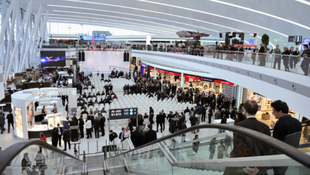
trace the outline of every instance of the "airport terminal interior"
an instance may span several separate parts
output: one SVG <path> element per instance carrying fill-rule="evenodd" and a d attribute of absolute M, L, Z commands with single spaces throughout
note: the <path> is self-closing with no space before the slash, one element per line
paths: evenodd
<path fill-rule="evenodd" d="M 0 0 L 0 8 L 0 156 L 0 175 L 11 175 L 159 175 L 310 175 L 310 169 L 310 25 L 310 0 L 255 1 L 235 0 L 198 0 L 194 1 L 178 0 L 53 0 Z"/>

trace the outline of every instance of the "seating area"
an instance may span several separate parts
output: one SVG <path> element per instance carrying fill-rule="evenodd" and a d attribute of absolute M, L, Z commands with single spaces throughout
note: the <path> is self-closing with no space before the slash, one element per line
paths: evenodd
<path fill-rule="evenodd" d="M 113 91 L 119 99 L 114 99 L 110 105 L 106 103 L 105 105 L 101 104 L 94 104 L 94 106 L 89 106 L 87 109 L 88 113 L 92 108 L 93 112 L 97 107 L 99 111 L 104 107 L 107 113 L 102 114 L 107 118 L 109 114 L 109 109 L 128 108 L 133 107 L 137 107 L 139 114 L 145 115 L 146 112 L 149 116 L 149 107 L 153 107 L 154 111 L 154 120 L 157 114 L 162 110 L 167 114 L 171 111 L 175 112 L 176 111 L 180 113 L 184 111 L 188 107 L 190 108 L 195 106 L 195 104 L 185 103 L 178 103 L 176 98 L 157 101 L 156 96 L 148 98 L 146 94 L 140 94 L 124 95 L 123 88 L 124 85 L 127 84 L 131 85 L 135 83 L 131 80 L 128 80 L 124 78 L 115 78 L 110 80 L 113 86 Z M 88 93 L 88 92 L 95 93 L 104 90 L 104 86 L 109 83 L 99 80 L 101 79 L 98 75 L 90 78 L 91 83 L 95 86 L 95 90 L 90 88 L 82 91 Z M 123 126 L 127 125 L 127 120 L 120 120 L 112 123 L 112 127 L 121 125 Z M 98 102 L 102 97 L 104 100 L 104 95 L 102 96 L 101 95 L 92 98 L 93 101 L 97 99 Z M 82 111 L 80 105 L 77 110 L 78 117 Z M 87 116 L 84 114 L 83 118 L 86 119 Z M 90 100 L 90 97 L 88 100 L 85 98 L 86 102 Z"/>

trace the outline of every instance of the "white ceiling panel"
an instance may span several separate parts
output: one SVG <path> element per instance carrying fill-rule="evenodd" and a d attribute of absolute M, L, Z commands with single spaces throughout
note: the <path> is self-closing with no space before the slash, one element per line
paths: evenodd
<path fill-rule="evenodd" d="M 292 35 L 303 35 L 303 37 L 310 37 L 310 5 L 301 0 L 259 0 L 194 0 L 190 1 L 186 0 L 118 0 L 111 1 L 107 0 L 34 0 L 34 15 L 41 4 L 43 8 L 43 12 L 48 11 L 49 15 L 48 21 L 59 22 L 68 22 L 72 23 L 100 25 L 135 30 L 144 31 L 157 34 L 170 34 L 182 30 L 188 30 L 204 32 L 216 36 L 221 32 L 237 31 L 256 32 L 260 35 L 265 33 L 269 35 L 271 39 L 287 41 L 287 36 Z M 21 4 L 24 8 L 28 5 L 28 0 L 20 0 Z"/>

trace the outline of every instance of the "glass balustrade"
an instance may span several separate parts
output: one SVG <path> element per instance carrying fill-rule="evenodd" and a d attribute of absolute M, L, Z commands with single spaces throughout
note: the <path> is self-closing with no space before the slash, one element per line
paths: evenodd
<path fill-rule="evenodd" d="M 304 75 L 305 73 L 301 68 L 303 60 L 303 55 L 287 55 L 271 53 L 253 53 L 252 50 L 246 51 L 236 51 L 222 50 L 216 51 L 212 50 L 208 50 L 197 48 L 185 48 L 163 47 L 152 47 L 132 46 L 132 50 L 140 50 L 160 52 L 166 52 L 178 54 L 184 54 L 196 56 L 200 57 L 204 57 L 216 59 L 229 61 L 238 62 L 246 64 L 260 66 L 280 70 Z"/>

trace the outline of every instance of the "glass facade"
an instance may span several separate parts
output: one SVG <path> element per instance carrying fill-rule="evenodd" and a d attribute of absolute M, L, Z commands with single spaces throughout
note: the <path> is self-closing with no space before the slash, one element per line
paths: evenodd
<path fill-rule="evenodd" d="M 135 31 L 117 28 L 113 28 L 101 26 L 87 25 L 80 24 L 64 23 L 49 22 L 47 23 L 48 29 L 48 33 L 51 34 L 83 34 L 92 35 L 92 32 L 95 31 L 109 31 L 113 36 L 126 35 L 150 35 L 150 33 L 141 32 L 139 31 Z"/>

